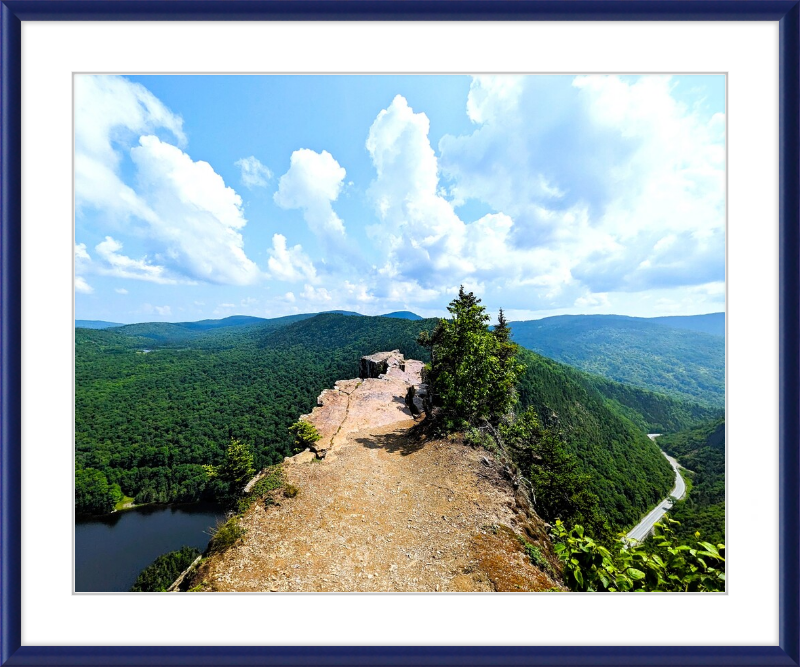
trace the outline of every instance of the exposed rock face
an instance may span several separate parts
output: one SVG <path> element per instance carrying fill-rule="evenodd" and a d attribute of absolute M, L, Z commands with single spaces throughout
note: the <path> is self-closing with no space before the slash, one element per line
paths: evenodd
<path fill-rule="evenodd" d="M 428 388 L 426 383 L 416 385 L 411 385 L 408 389 L 405 400 L 406 400 L 406 404 L 414 415 L 419 415 L 425 412 L 425 400 L 428 394 Z"/>
<path fill-rule="evenodd" d="M 397 349 L 389 352 L 381 352 L 362 357 L 360 361 L 360 369 L 359 374 L 362 379 L 373 378 L 377 378 L 381 375 L 386 373 L 391 368 L 398 368 L 403 371 L 405 367 L 404 357 Z"/>
<path fill-rule="evenodd" d="M 300 463 L 309 463 L 317 458 L 317 454 L 309 449 L 304 450 L 304 451 L 297 454 L 292 457 L 286 457 L 283 462 Z"/>
<path fill-rule="evenodd" d="M 318 406 L 308 415 L 301 417 L 315 426 L 321 438 L 309 448 L 317 458 L 324 458 L 351 433 L 361 430 L 367 425 L 378 427 L 410 419 L 422 412 L 406 401 L 409 390 L 417 391 L 421 384 L 421 374 L 424 364 L 416 360 L 406 360 L 398 350 L 363 356 L 360 361 L 361 378 L 336 381 L 333 389 L 324 389 L 317 399 Z M 292 463 L 308 462 L 311 458 L 306 451 L 285 460 Z"/>

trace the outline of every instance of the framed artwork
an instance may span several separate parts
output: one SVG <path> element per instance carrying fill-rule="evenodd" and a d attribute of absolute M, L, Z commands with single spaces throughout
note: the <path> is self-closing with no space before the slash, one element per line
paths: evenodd
<path fill-rule="evenodd" d="M 18 2 L 2 4 L 2 255 L 1 664 L 796 664 L 798 660 L 798 209 L 798 6 L 791 2 L 352 2 Z M 583 529 L 557 538 L 576 552 L 560 562 L 549 538 L 567 515 L 597 534 L 649 518 L 628 533 L 636 541 L 692 486 L 709 483 L 659 455 L 656 437 L 702 423 L 722 438 L 721 491 L 695 536 L 702 569 L 676 596 L 636 544 L 619 551 L 620 566 L 590 564 Z M 640 350 L 626 338 L 613 371 L 565 347 L 564 316 L 596 317 L 613 312 L 648 327 L 702 311 L 726 311 L 690 326 L 723 327 L 673 344 L 717 360 L 700 383 L 673 384 L 675 359 L 648 366 L 656 347 Z M 120 593 L 167 590 L 154 569 L 132 581 L 157 548 L 142 527 L 161 520 L 159 504 L 214 499 L 208 510 L 163 511 L 165 540 L 219 518 L 208 552 L 187 551 L 164 562 L 175 596 Z M 450 370 L 445 360 L 461 339 L 436 317 L 478 321 L 481 339 L 503 360 L 505 322 L 526 355 L 500 372 L 475 357 L 468 370 Z M 384 521 L 373 488 L 397 466 L 417 466 L 413 484 L 396 483 L 409 517 Z M 407 536 L 469 532 L 469 557 L 424 550 Z M 542 456 L 562 461 L 574 488 L 568 505 L 548 496 Z M 601 426 L 587 427 L 569 399 L 538 399 L 557 378 L 561 394 L 586 391 Z M 475 522 L 448 490 L 465 470 L 496 486 L 474 485 Z M 288 355 L 321 393 L 313 412 L 302 380 L 269 373 Z M 578 472 L 607 464 L 628 477 L 611 489 Z M 469 444 L 459 473 L 445 453 L 448 429 Z M 314 345 L 330 336 L 346 337 L 349 361 Z M 519 564 L 512 570 L 487 562 L 500 544 Z M 675 405 L 638 409 L 652 391 L 669 394 Z M 307 535 L 291 548 L 298 505 L 304 507 Z M 398 541 L 385 564 L 364 546 Z M 375 355 L 369 340 L 398 342 L 401 352 Z M 317 488 L 325 469 L 339 480 L 331 498 Z M 677 457 L 693 454 L 675 437 L 661 448 Z M 172 411 L 177 395 L 205 417 Z M 346 549 L 348 571 L 323 566 Z M 273 403 L 292 416 L 285 424 L 262 407 Z M 487 398 L 461 395 L 487 378 Z M 760 555 L 756 578 L 740 552 Z M 203 464 L 179 454 L 190 439 Z M 583 444 L 576 469 L 568 432 Z M 533 352 L 579 367 L 584 375 L 544 360 Z M 326 532 L 334 513 L 348 530 Z"/>

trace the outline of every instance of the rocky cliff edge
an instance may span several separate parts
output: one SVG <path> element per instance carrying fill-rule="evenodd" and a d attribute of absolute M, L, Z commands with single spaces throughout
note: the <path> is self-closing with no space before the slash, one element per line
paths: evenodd
<path fill-rule="evenodd" d="M 230 548 L 207 558 L 190 578 L 189 586 L 202 591 L 529 591 L 560 590 L 558 566 L 542 521 L 530 508 L 509 470 L 485 450 L 466 446 L 458 435 L 443 439 L 426 437 L 418 427 L 409 393 L 420 391 L 422 362 L 404 359 L 397 350 L 363 357 L 360 366 L 362 377 L 340 381 L 320 395 L 317 408 L 303 418 L 314 424 L 322 436 L 313 449 L 285 459 L 282 473 L 297 495 L 277 494 L 253 504 L 239 520 L 246 533 Z"/>

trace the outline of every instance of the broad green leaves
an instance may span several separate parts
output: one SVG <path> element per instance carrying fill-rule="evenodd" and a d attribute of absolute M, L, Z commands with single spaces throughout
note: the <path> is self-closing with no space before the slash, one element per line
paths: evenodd
<path fill-rule="evenodd" d="M 565 583 L 574 591 L 691 592 L 713 592 L 725 590 L 725 546 L 698 541 L 699 550 L 690 545 L 678 544 L 672 527 L 678 523 L 666 516 L 665 522 L 656 524 L 653 541 L 640 544 L 626 539 L 613 551 L 600 546 L 577 525 L 569 531 L 561 521 L 556 521 L 552 531 L 555 552 L 562 561 Z"/>

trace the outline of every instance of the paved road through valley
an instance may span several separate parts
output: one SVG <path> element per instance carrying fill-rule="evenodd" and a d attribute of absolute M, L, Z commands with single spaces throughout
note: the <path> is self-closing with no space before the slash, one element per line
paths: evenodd
<path fill-rule="evenodd" d="M 669 496 L 647 514 L 641 522 L 634 527 L 631 531 L 627 533 L 626 537 L 634 540 L 641 541 L 646 538 L 654 526 L 672 506 L 672 502 Z M 662 454 L 666 457 L 672 466 L 675 472 L 675 485 L 670 496 L 680 500 L 685 493 L 686 488 L 685 483 L 679 471 L 679 465 L 677 461 L 668 455 L 662 449 Z M 654 441 L 661 434 L 647 434 Z"/>

